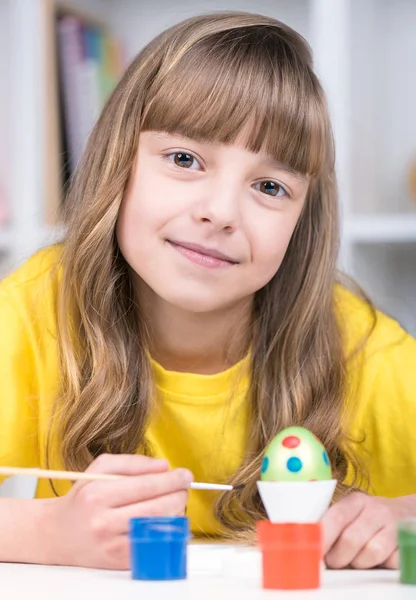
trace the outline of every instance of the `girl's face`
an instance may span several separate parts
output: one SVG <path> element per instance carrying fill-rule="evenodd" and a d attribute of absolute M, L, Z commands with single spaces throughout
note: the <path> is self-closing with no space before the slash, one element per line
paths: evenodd
<path fill-rule="evenodd" d="M 307 178 L 277 163 L 269 155 L 247 151 L 242 144 L 228 145 L 199 141 L 161 132 L 147 131 L 140 134 L 137 161 L 120 211 L 117 227 L 118 242 L 124 257 L 138 277 L 138 282 L 163 300 L 185 310 L 193 312 L 205 312 L 232 307 L 251 296 L 271 280 L 279 268 L 304 204 L 308 186 Z"/>

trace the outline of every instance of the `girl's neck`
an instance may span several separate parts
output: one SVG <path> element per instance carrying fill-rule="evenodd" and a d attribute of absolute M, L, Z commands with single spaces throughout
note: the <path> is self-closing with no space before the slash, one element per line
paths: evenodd
<path fill-rule="evenodd" d="M 222 372 L 242 359 L 247 352 L 250 341 L 250 329 L 252 298 L 245 299 L 238 305 L 226 310 L 208 313 L 191 313 L 166 302 L 154 293 L 140 293 L 140 304 L 145 316 L 149 329 L 149 347 L 152 358 L 167 370 L 204 374 L 212 374 Z"/>

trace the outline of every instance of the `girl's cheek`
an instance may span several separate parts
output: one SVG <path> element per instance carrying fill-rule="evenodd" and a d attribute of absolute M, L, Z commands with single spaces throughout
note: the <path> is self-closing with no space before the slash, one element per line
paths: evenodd
<path fill-rule="evenodd" d="M 254 250 L 253 254 L 257 260 L 257 262 L 267 265 L 280 264 L 281 261 L 287 249 L 291 236 L 291 232 L 285 231 L 274 230 L 259 236 L 257 243 L 253 248 Z"/>

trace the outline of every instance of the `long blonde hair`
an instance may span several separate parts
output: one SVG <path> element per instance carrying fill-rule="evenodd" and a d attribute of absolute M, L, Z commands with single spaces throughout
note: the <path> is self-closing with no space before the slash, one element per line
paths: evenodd
<path fill-rule="evenodd" d="M 338 214 L 333 141 L 324 94 L 313 70 L 310 49 L 303 38 L 284 24 L 266 16 L 244 13 L 219 13 L 190 18 L 157 36 L 132 62 L 105 107 L 93 131 L 65 202 L 68 208 L 68 233 L 62 256 L 63 275 L 58 307 L 62 385 L 63 395 L 57 400 L 55 411 L 63 464 L 67 469 L 82 470 L 101 452 L 123 453 L 147 452 L 145 435 L 154 396 L 152 372 L 147 353 L 146 327 L 135 299 L 127 265 L 117 246 L 115 227 L 119 209 L 131 173 L 141 130 L 156 130 L 180 133 L 190 138 L 232 143 L 247 124 L 252 124 L 246 147 L 255 152 L 262 150 L 311 178 L 307 201 L 279 271 L 267 285 L 255 294 L 251 335 L 251 415 L 245 459 L 231 481 L 247 483 L 239 496 L 229 494 L 218 498 L 217 517 L 233 536 L 246 535 L 263 512 L 256 489 L 263 450 L 280 429 L 297 423 L 309 428 L 322 440 L 330 456 L 335 477 L 342 483 L 349 463 L 355 464 L 343 426 L 346 387 L 346 364 L 340 330 L 334 308 L 334 291 L 338 245 Z"/>

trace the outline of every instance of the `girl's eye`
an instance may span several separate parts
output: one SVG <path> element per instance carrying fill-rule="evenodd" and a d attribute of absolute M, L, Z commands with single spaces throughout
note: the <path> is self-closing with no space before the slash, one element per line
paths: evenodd
<path fill-rule="evenodd" d="M 176 166 L 187 169 L 194 169 L 200 167 L 199 163 L 196 158 L 192 155 L 184 152 L 176 152 L 171 154 L 167 155 L 168 157 Z"/>
<path fill-rule="evenodd" d="M 258 183 L 253 186 L 256 189 L 267 195 L 274 197 L 288 196 L 286 189 L 281 185 L 273 181 L 269 180 L 265 180 Z"/>

